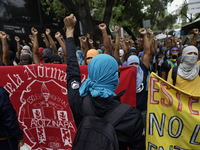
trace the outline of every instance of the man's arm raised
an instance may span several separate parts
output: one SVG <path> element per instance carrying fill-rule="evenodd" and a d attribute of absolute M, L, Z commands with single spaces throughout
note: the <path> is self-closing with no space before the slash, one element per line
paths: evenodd
<path fill-rule="evenodd" d="M 67 65 L 66 54 L 66 46 L 64 42 L 62 41 L 62 37 L 60 32 L 57 32 L 55 35 L 55 37 L 59 43 L 61 47 L 64 54 L 65 62 Z"/>
<path fill-rule="evenodd" d="M 7 36 L 5 32 L 1 31 L 0 30 L 0 35 L 2 43 L 3 56 L 2 60 L 3 58 L 3 62 L 7 67 L 10 63 L 9 54 L 9 51 L 7 41 Z"/>
<path fill-rule="evenodd" d="M 51 30 L 50 29 L 46 29 L 46 34 L 49 40 L 50 44 L 52 48 L 52 53 L 58 54 L 56 53 L 58 53 L 56 45 L 50 34 L 51 32 Z"/>
<path fill-rule="evenodd" d="M 119 26 L 115 26 L 116 40 L 115 45 L 115 49 L 114 56 L 117 61 L 118 63 L 119 61 L 119 41 L 120 43 L 119 33 L 120 27 Z"/>
<path fill-rule="evenodd" d="M 33 37 L 33 42 L 32 40 L 33 46 L 32 50 L 33 54 L 33 60 L 35 64 L 40 63 L 39 53 L 38 49 L 39 47 L 37 35 L 38 33 L 37 29 L 33 28 L 31 28 L 31 32 Z"/>
<path fill-rule="evenodd" d="M 106 51 L 103 53 L 108 54 L 110 55 L 111 54 L 110 51 L 110 44 L 106 29 L 106 24 L 105 23 L 101 23 L 99 26 L 99 28 L 102 32 L 103 38 L 103 43 L 105 50 Z"/>
<path fill-rule="evenodd" d="M 143 62 L 143 64 L 148 68 L 149 68 L 150 56 L 150 47 L 149 42 L 147 37 L 147 33 L 145 29 L 146 28 L 141 28 L 139 31 L 139 33 L 143 36 L 144 46 Z"/>
<path fill-rule="evenodd" d="M 17 36 L 15 36 L 15 40 L 17 44 L 17 55 L 16 56 L 19 61 L 20 59 L 21 50 L 20 43 L 20 38 Z"/>

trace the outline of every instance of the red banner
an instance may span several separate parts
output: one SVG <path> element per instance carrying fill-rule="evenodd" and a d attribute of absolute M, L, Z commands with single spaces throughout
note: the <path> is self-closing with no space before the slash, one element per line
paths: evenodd
<path fill-rule="evenodd" d="M 14 66 L 6 66 L 0 67 L 0 75 L 1 79 L 0 86 L 4 87 L 8 92 L 10 96 L 11 101 L 16 111 L 18 116 L 18 120 L 20 124 L 21 128 L 24 132 L 26 143 L 32 147 L 32 149 L 51 150 L 71 150 L 74 137 L 76 132 L 76 128 L 70 108 L 68 102 L 66 83 L 66 65 L 46 64 L 42 65 L 36 65 Z M 121 97 L 123 103 L 125 103 L 134 106 L 136 105 L 136 89 L 135 91 L 136 83 L 136 67 L 120 67 L 121 72 L 119 85 L 116 90 L 116 94 L 117 94 L 126 88 L 127 92 Z M 87 77 L 87 66 L 80 66 L 82 82 L 84 82 Z"/>

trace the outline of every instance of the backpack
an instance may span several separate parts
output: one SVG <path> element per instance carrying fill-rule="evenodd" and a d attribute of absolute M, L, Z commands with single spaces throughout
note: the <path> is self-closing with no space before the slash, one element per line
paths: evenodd
<path fill-rule="evenodd" d="M 173 85 L 175 86 L 177 76 L 178 66 L 176 66 L 172 68 L 172 75 Z M 199 77 L 200 75 L 200 70 L 199 72 Z"/>
<path fill-rule="evenodd" d="M 114 126 L 117 125 L 132 108 L 132 106 L 120 103 L 120 104 L 115 107 L 108 113 L 102 118 L 100 118 L 94 115 L 93 107 L 94 107 L 91 100 L 90 95 L 87 95 L 83 100 L 83 111 L 85 115 L 85 116 L 82 120 L 79 126 L 75 136 L 72 148 L 72 150 L 119 150 L 119 148 L 118 139 L 115 131 Z"/>

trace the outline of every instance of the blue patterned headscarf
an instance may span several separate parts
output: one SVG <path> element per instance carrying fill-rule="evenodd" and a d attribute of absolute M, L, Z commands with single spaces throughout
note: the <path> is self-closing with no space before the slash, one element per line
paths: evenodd
<path fill-rule="evenodd" d="M 110 55 L 104 54 L 100 54 L 102 55 L 97 55 L 91 59 L 91 60 L 88 66 L 88 77 L 84 83 L 81 86 L 79 90 L 80 96 L 82 97 L 86 96 L 89 92 L 91 93 L 92 97 L 97 97 L 99 96 L 105 98 L 116 95 L 114 92 L 119 83 L 118 74 L 118 64 L 116 60 L 112 57 Z"/>

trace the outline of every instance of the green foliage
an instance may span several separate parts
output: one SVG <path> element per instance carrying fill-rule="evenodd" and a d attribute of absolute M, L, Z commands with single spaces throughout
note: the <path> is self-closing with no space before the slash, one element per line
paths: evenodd
<path fill-rule="evenodd" d="M 187 24 L 194 21 L 200 17 L 200 13 L 195 14 L 191 15 L 191 14 L 189 15 L 187 14 L 188 10 L 188 5 L 187 0 L 184 0 L 183 4 L 176 10 L 175 11 L 176 15 L 178 15 L 180 20 L 181 20 L 182 24 L 181 22 L 181 26 L 183 26 Z M 189 19 L 189 22 L 188 21 Z"/>
<path fill-rule="evenodd" d="M 164 16 L 164 18 L 161 18 L 157 20 L 156 25 L 158 29 L 163 31 L 168 28 L 173 28 L 173 25 L 176 23 L 177 15 L 167 14 L 169 15 Z"/>
<path fill-rule="evenodd" d="M 63 5 L 59 0 L 44 0 L 42 4 L 46 9 L 46 14 L 49 15 L 50 15 L 51 12 L 55 13 L 55 16 L 57 17 L 53 18 L 53 19 L 59 22 L 63 20 L 62 19 L 66 16 L 66 13 L 67 15 L 66 10 Z"/>
<path fill-rule="evenodd" d="M 100 0 L 90 0 L 88 1 L 91 15 L 93 18 L 93 19 L 98 20 L 103 20 L 105 10 L 106 6 L 106 0 L 98 1 Z"/>
<path fill-rule="evenodd" d="M 173 2 L 173 0 L 115 0 L 114 6 L 112 8 L 112 14 L 110 22 L 110 28 L 112 28 L 113 29 L 115 25 L 120 25 L 121 27 L 125 27 L 127 28 L 134 33 L 138 33 L 138 29 L 142 27 L 144 19 L 145 20 L 151 20 L 151 28 L 155 27 L 159 30 L 163 30 L 170 26 L 175 22 L 177 15 L 166 15 L 165 9 L 164 6 L 169 2 Z M 56 18 L 53 18 L 60 22 L 65 16 L 66 16 L 67 12 L 62 3 L 58 0 L 43 0 L 43 6 L 45 6 L 47 11 L 48 16 L 52 11 L 56 14 Z M 103 21 L 104 15 L 106 8 L 106 1 L 108 0 L 88 0 L 89 10 L 90 8 L 90 13 L 93 19 L 99 21 Z M 76 4 L 75 0 L 71 1 L 76 5 Z M 73 12 L 68 12 L 71 13 Z"/>

